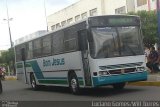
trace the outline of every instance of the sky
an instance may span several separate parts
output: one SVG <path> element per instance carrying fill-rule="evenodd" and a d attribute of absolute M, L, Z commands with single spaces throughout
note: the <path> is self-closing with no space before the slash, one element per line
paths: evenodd
<path fill-rule="evenodd" d="M 19 38 L 40 30 L 46 30 L 47 27 L 46 26 L 45 8 L 43 8 L 46 7 L 46 14 L 47 16 L 64 8 L 78 1 L 80 0 L 78 0 L 7 0 L 8 8 L 9 18 L 14 18 L 10 21 L 10 25 L 12 40 L 14 42 Z M 2 50 L 10 48 L 10 40 L 9 35 L 8 24 L 6 20 L 3 19 L 7 19 L 7 13 L 6 4 L 6 0 L 0 0 L 0 50 Z M 44 5 L 44 1 L 45 1 L 45 7 Z"/>

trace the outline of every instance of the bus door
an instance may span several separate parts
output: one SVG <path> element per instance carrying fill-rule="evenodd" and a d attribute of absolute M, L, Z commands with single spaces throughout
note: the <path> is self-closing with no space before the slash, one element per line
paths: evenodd
<path fill-rule="evenodd" d="M 82 56 L 83 68 L 84 72 L 85 84 L 87 86 L 91 86 L 92 85 L 91 78 L 90 70 L 89 65 L 88 53 L 88 49 L 87 34 L 87 30 L 80 30 L 79 32 L 78 30 L 78 35 L 79 45 L 81 52 Z"/>
<path fill-rule="evenodd" d="M 27 74 L 25 64 L 26 66 L 26 53 L 25 48 L 22 48 L 21 51 L 21 58 L 23 62 L 23 70 L 25 83 L 28 83 Z"/>

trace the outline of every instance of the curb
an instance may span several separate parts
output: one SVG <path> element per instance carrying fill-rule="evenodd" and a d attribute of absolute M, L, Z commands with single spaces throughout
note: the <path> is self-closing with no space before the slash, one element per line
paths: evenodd
<path fill-rule="evenodd" d="M 142 81 L 140 82 L 136 82 L 128 83 L 127 85 L 141 86 L 160 86 L 160 81 Z"/>
<path fill-rule="evenodd" d="M 160 86 L 160 81 L 141 81 L 139 82 L 131 82 L 127 83 L 127 85 L 138 86 Z M 7 76 L 6 75 L 5 80 L 17 80 L 17 77 L 15 76 Z"/>
<path fill-rule="evenodd" d="M 13 76 L 14 77 L 5 77 L 5 80 L 17 80 L 17 78 Z"/>

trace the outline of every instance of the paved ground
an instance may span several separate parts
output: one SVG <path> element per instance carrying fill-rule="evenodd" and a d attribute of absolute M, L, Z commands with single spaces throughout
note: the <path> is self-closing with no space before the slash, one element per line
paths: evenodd
<path fill-rule="evenodd" d="M 160 98 L 160 87 L 150 86 L 126 86 L 124 90 L 118 91 L 112 89 L 114 88 L 110 87 L 105 87 L 97 89 L 86 89 L 82 90 L 82 95 L 78 96 L 74 95 L 71 94 L 68 88 L 60 87 L 44 87 L 46 88 L 39 90 L 41 91 L 35 91 L 31 90 L 30 86 L 25 85 L 20 82 L 14 80 L 11 81 L 3 81 L 3 92 L 0 96 L 0 100 L 22 101 L 89 101 L 96 100 L 119 101 L 119 100 L 122 101 L 145 101 L 147 100 L 152 101 L 159 100 Z"/>
<path fill-rule="evenodd" d="M 8 81 L 3 81 L 3 92 L 0 96 L 0 107 L 94 107 L 92 106 L 101 107 L 96 105 L 101 103 L 102 102 L 109 104 L 104 107 L 119 106 L 117 105 L 124 107 L 132 106 L 136 107 L 142 106 L 151 107 L 155 107 L 154 104 L 156 104 L 156 107 L 160 107 L 160 102 L 154 102 L 159 100 L 160 98 L 160 87 L 154 86 L 137 86 L 127 85 L 124 90 L 121 90 L 117 91 L 110 87 L 104 87 L 96 89 L 83 89 L 81 95 L 72 95 L 69 90 L 68 88 L 60 87 L 45 87 L 42 89 L 38 91 L 34 91 L 27 85 L 20 82 L 16 80 L 6 80 Z M 147 101 L 155 101 L 153 102 L 145 102 Z M 139 104 L 137 105 L 135 106 L 135 104 Z"/>

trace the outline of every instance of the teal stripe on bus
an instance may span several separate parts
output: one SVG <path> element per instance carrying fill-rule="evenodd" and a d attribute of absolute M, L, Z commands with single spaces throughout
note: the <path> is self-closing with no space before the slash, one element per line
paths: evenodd
<path fill-rule="evenodd" d="M 21 63 L 17 63 L 16 66 L 16 68 L 23 68 L 23 64 Z M 30 63 L 26 63 L 25 66 L 26 67 L 32 67 Z"/>
<path fill-rule="evenodd" d="M 31 64 L 33 71 L 34 72 L 36 77 L 38 78 L 36 79 L 44 79 L 44 77 L 40 68 L 37 62 L 38 61 L 30 61 L 32 62 L 28 62 Z"/>
<path fill-rule="evenodd" d="M 68 80 L 38 80 L 39 83 L 46 84 L 58 84 L 67 85 L 68 84 Z M 84 84 L 83 80 L 78 80 L 79 84 L 80 85 L 84 85 Z"/>
<path fill-rule="evenodd" d="M 91 78 L 93 79 L 93 83 L 95 87 L 98 86 L 107 85 L 116 83 L 127 82 L 136 81 L 147 80 L 147 72 L 145 71 L 143 72 L 131 73 L 127 74 L 115 75 L 107 76 L 95 77 Z"/>
<path fill-rule="evenodd" d="M 21 63 L 17 63 L 16 66 L 16 68 L 23 68 L 23 64 Z"/>
<path fill-rule="evenodd" d="M 68 77 L 44 77 L 44 79 L 66 79 L 67 81 Z M 82 77 L 78 77 L 77 76 L 78 80 L 83 80 L 83 78 Z"/>
<path fill-rule="evenodd" d="M 25 67 L 31 67 L 33 66 L 29 63 L 27 63 L 26 62 Z"/>
<path fill-rule="evenodd" d="M 39 83 L 46 84 L 68 84 L 68 81 L 66 80 L 38 80 Z"/>
<path fill-rule="evenodd" d="M 36 78 L 38 79 L 39 83 L 54 84 L 68 84 L 68 77 L 44 77 L 44 76 L 37 62 L 38 61 L 29 61 L 31 62 L 27 62 L 27 64 L 30 64 L 32 68 L 34 73 L 35 73 Z M 83 78 L 84 77 L 77 77 L 80 85 L 84 85 Z"/>

